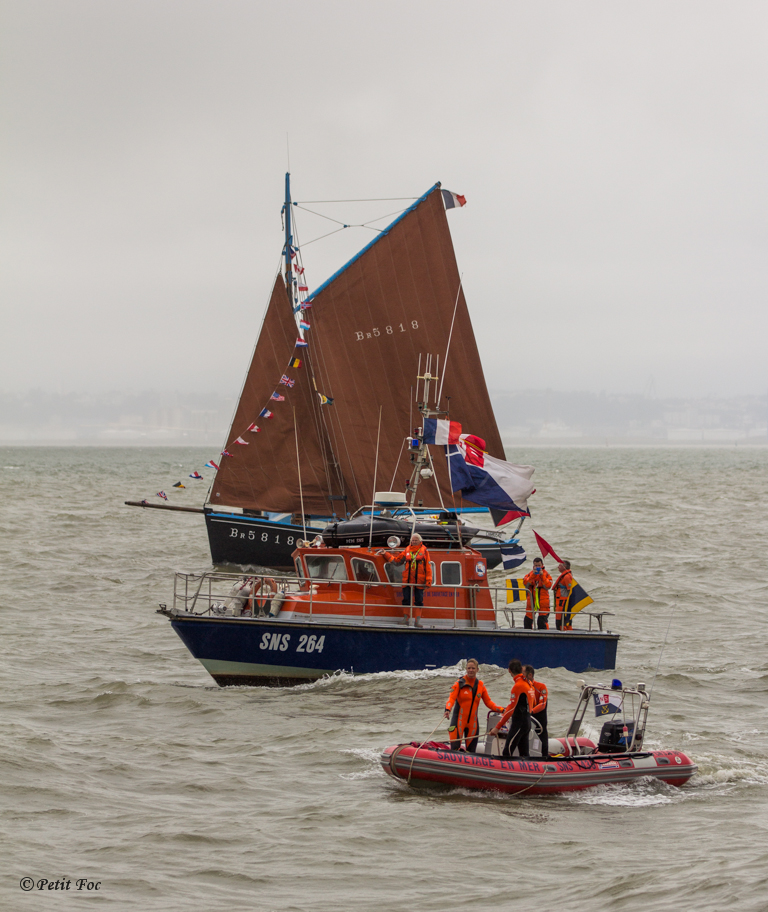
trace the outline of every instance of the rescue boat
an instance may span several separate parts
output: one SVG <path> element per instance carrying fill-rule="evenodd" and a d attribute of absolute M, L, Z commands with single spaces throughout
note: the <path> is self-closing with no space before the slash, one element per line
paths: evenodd
<path fill-rule="evenodd" d="M 210 570 L 176 573 L 173 604 L 159 607 L 187 647 L 220 685 L 282 685 L 303 683 L 340 671 L 358 674 L 404 670 L 422 670 L 454 665 L 471 655 L 483 663 L 506 666 L 512 656 L 524 656 L 537 667 L 563 667 L 576 672 L 614 668 L 619 635 L 602 629 L 604 612 L 580 612 L 589 627 L 565 631 L 524 629 L 515 615 L 525 609 L 509 605 L 507 587 L 489 587 L 485 558 L 468 544 L 460 526 L 448 523 L 441 540 L 436 533 L 429 547 L 433 583 L 424 592 L 424 606 L 420 619 L 403 607 L 403 566 L 386 560 L 385 550 L 360 544 L 330 544 L 347 539 L 343 529 L 333 528 L 311 541 L 299 539 L 293 552 L 295 574 L 277 577 L 245 576 Z M 386 536 L 389 553 L 400 554 L 410 539 L 408 527 Z M 366 508 L 373 517 L 376 505 Z M 419 520 L 412 512 L 411 524 Z"/>
<path fill-rule="evenodd" d="M 488 734 L 499 719 L 498 714 L 490 712 L 484 746 L 476 753 L 451 749 L 449 744 L 436 742 L 399 744 L 386 748 L 380 758 L 383 769 L 391 776 L 412 784 L 423 783 L 518 794 L 543 795 L 574 791 L 604 785 L 613 785 L 651 778 L 676 786 L 683 786 L 697 771 L 697 765 L 684 753 L 675 749 L 643 750 L 649 696 L 643 683 L 628 689 L 615 679 L 611 684 L 582 684 L 580 698 L 565 737 L 548 739 L 548 758 L 543 758 L 540 739 L 535 735 L 528 744 L 531 756 L 503 758 L 503 730 L 497 737 Z M 596 717 L 604 719 L 598 743 L 579 735 L 587 710 L 594 706 Z"/>

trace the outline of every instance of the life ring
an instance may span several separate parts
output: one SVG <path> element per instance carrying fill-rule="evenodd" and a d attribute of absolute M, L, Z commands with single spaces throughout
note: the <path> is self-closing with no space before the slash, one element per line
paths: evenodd
<path fill-rule="evenodd" d="M 253 606 L 253 612 L 255 617 L 257 610 L 259 614 L 268 613 L 269 607 L 273 597 L 277 591 L 277 586 L 275 580 L 271 578 L 261 578 L 254 586 L 251 598 Z"/>

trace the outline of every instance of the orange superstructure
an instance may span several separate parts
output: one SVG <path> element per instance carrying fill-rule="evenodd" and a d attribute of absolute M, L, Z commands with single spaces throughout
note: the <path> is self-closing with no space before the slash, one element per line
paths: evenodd
<path fill-rule="evenodd" d="M 280 606 L 280 617 L 287 619 L 309 616 L 351 621 L 364 619 L 369 623 L 402 623 L 403 567 L 390 560 L 398 551 L 382 552 L 362 547 L 328 547 L 318 545 L 298 548 L 293 555 L 296 572 L 300 582 L 299 591 L 287 594 Z M 426 627 L 496 627 L 495 608 L 488 588 L 485 559 L 471 548 L 441 550 L 430 548 L 431 562 L 424 575 L 432 582 L 425 590 L 422 620 Z"/>

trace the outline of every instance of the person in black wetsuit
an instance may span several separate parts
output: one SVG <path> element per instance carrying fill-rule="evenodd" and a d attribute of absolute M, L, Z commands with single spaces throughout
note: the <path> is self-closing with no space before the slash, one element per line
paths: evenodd
<path fill-rule="evenodd" d="M 514 681 L 512 689 L 510 702 L 496 726 L 491 730 L 490 734 L 497 735 L 500 728 L 509 720 L 509 728 L 502 753 L 503 757 L 511 757 L 515 748 L 519 749 L 519 756 L 528 756 L 528 737 L 530 729 L 530 714 L 534 701 L 533 691 L 524 674 L 522 664 L 519 660 L 514 659 L 509 663 L 508 670 Z"/>

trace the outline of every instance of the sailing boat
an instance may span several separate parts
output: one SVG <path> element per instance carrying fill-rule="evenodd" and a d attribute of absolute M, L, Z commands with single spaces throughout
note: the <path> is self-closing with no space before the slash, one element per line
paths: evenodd
<path fill-rule="evenodd" d="M 321 533 L 327 523 L 345 519 L 372 499 L 377 468 L 379 480 L 392 478 L 392 488 L 403 490 L 411 470 L 403 440 L 417 431 L 413 426 L 413 385 L 426 353 L 443 353 L 443 364 L 435 354 L 434 374 L 443 373 L 436 405 L 481 438 L 490 457 L 506 458 L 493 412 L 456 261 L 446 213 L 457 198 L 436 183 L 323 284 L 305 296 L 293 233 L 290 173 L 285 180 L 283 272 L 276 279 L 219 466 L 204 512 L 213 562 L 291 569 L 296 540 Z M 422 480 L 417 509 L 448 510 L 451 515 L 487 511 L 455 499 L 446 465 Z M 493 540 L 475 545 L 491 567 L 499 563 L 501 533 L 480 533 Z M 276 394 L 285 398 L 272 407 Z"/>

